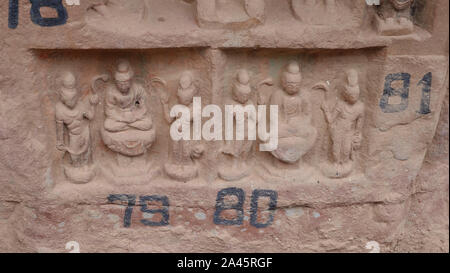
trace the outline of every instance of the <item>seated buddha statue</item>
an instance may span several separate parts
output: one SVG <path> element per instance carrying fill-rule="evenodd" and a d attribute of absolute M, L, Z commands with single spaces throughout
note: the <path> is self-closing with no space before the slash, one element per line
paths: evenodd
<path fill-rule="evenodd" d="M 126 61 L 120 61 L 114 75 L 114 84 L 109 84 L 106 88 L 105 111 L 105 118 L 104 125 L 101 131 L 104 143 L 112 150 L 126 156 L 137 156 L 143 154 L 151 146 L 155 139 L 155 130 L 153 125 L 151 113 L 149 111 L 146 100 L 147 94 L 144 85 L 134 80 L 134 74 L 130 64 Z"/>
<path fill-rule="evenodd" d="M 302 90 L 301 85 L 302 78 L 299 66 L 297 62 L 290 62 L 281 75 L 281 81 L 282 89 L 278 89 L 271 95 L 270 102 L 271 105 L 278 105 L 279 121 L 278 119 L 279 131 L 278 148 L 270 153 L 281 162 L 291 164 L 296 163 L 305 154 L 311 149 L 315 141 L 317 134 L 317 130 L 311 125 L 312 112 L 311 105 L 305 93 L 305 90 Z"/>

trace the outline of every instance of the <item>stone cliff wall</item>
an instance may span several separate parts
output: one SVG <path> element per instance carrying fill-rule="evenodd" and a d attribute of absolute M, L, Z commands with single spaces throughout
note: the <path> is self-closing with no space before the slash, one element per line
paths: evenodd
<path fill-rule="evenodd" d="M 68 5 L 68 1 L 11 1 L 0 2 L 0 106 L 0 252 L 67 252 L 66 243 L 75 241 L 81 252 L 370 252 L 448 252 L 449 140 L 448 38 L 449 2 L 444 0 L 410 1 L 406 6 L 396 7 L 397 0 L 381 1 L 381 7 L 369 6 L 363 1 L 243 0 L 212 1 L 196 0 L 79 1 L 81 5 Z M 205 131 L 202 139 L 173 141 L 169 130 L 180 121 L 193 131 L 211 124 L 208 114 L 198 120 L 169 116 L 171 107 L 179 103 L 192 113 L 196 111 L 195 98 L 201 98 L 200 111 L 210 104 L 217 105 L 225 118 L 225 105 L 278 106 L 278 147 L 270 152 L 260 148 L 268 139 L 242 140 L 205 140 Z M 241 118 L 245 121 L 258 119 L 250 114 Z"/>

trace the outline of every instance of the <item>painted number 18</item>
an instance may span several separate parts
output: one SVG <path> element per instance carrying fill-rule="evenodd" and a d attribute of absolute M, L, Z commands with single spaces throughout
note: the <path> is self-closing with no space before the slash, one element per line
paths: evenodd
<path fill-rule="evenodd" d="M 67 10 L 62 3 L 62 0 L 29 0 L 31 3 L 30 17 L 32 22 L 40 26 L 47 27 L 62 25 L 66 23 L 68 18 Z M 19 21 L 19 0 L 9 0 L 9 4 L 8 27 L 13 29 L 17 28 Z M 53 18 L 46 18 L 42 17 L 40 10 L 42 7 L 46 7 L 54 9 L 57 13 L 57 17 Z"/>

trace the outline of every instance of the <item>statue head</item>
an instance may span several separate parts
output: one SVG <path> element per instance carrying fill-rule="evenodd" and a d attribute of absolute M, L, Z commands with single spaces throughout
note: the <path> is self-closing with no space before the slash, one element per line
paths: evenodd
<path fill-rule="evenodd" d="M 237 72 L 236 76 L 235 81 L 233 85 L 232 92 L 233 99 L 239 102 L 240 103 L 245 103 L 249 100 L 251 95 L 252 95 L 252 90 L 250 84 L 250 77 L 248 71 L 245 69 L 241 69 Z"/>
<path fill-rule="evenodd" d="M 193 97 L 194 97 L 196 93 L 196 89 L 194 84 L 193 82 L 193 78 L 192 74 L 188 71 L 186 71 L 182 73 L 182 74 L 179 81 L 179 85 L 177 93 L 177 96 L 180 103 L 184 105 L 188 105 L 193 102 Z"/>
<path fill-rule="evenodd" d="M 76 105 L 78 101 L 79 95 L 78 89 L 76 87 L 76 80 L 74 74 L 71 72 L 65 72 L 62 76 L 61 81 L 62 79 L 62 86 L 60 90 L 60 98 L 63 103 L 68 107 L 73 109 Z"/>
<path fill-rule="evenodd" d="M 297 94 L 300 90 L 302 78 L 299 65 L 297 61 L 291 61 L 286 67 L 281 76 L 281 84 L 283 88 L 284 91 L 290 95 L 292 95 Z"/>
<path fill-rule="evenodd" d="M 129 62 L 125 60 L 120 60 L 118 63 L 116 71 L 114 75 L 115 82 L 117 87 L 120 92 L 125 94 L 128 93 L 128 92 L 131 87 L 132 79 L 134 75 L 134 73 Z"/>
<path fill-rule="evenodd" d="M 347 83 L 345 85 L 342 91 L 343 98 L 348 102 L 352 104 L 356 103 L 359 99 L 360 92 L 358 80 L 358 73 L 355 69 L 351 69 L 347 71 L 346 76 Z"/>

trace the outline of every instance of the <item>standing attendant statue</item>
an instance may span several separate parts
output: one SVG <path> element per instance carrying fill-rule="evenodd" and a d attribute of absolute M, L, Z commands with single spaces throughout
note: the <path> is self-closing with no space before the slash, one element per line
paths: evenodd
<path fill-rule="evenodd" d="M 198 168 L 194 159 L 200 158 L 203 153 L 204 147 L 191 140 L 183 140 L 185 139 L 175 140 L 171 139 L 172 149 L 170 161 L 164 165 L 164 170 L 169 177 L 176 180 L 185 182 L 193 179 L 198 176 Z M 190 128 L 191 128 L 193 119 L 193 99 L 197 92 L 197 88 L 194 82 L 193 75 L 187 71 L 182 73 L 179 82 L 177 93 L 178 102 L 189 109 L 190 114 L 188 119 L 180 121 Z M 163 106 L 164 116 L 167 122 L 171 125 L 177 120 L 182 118 L 182 116 L 174 117 L 170 115 L 169 104 L 169 96 L 167 92 L 163 92 L 160 99 Z M 180 131 L 182 126 L 181 125 L 179 129 Z"/>
<path fill-rule="evenodd" d="M 364 103 L 359 100 L 360 92 L 358 77 L 358 71 L 351 69 L 346 72 L 346 82 L 342 88 L 340 96 L 335 92 L 334 96 L 338 101 L 333 105 L 331 101 L 325 101 L 322 105 L 322 107 L 330 133 L 332 144 L 332 166 L 325 166 L 322 169 L 328 177 L 337 178 L 345 177 L 353 171 L 356 150 L 360 149 L 362 138 L 362 130 L 364 122 Z M 329 85 L 324 83 L 319 83 L 314 87 L 323 89 L 330 94 L 331 91 Z"/>
<path fill-rule="evenodd" d="M 66 72 L 62 78 L 62 85 L 59 91 L 60 100 L 56 105 L 56 121 L 57 149 L 68 153 L 70 157 L 70 165 L 64 165 L 64 172 L 67 178 L 72 182 L 78 184 L 89 182 L 95 175 L 94 167 L 92 164 L 92 146 L 90 128 L 90 121 L 95 117 L 95 107 L 98 103 L 98 96 L 94 94 L 90 96 L 89 101 L 83 99 L 77 86 L 74 74 L 70 72 Z"/>
<path fill-rule="evenodd" d="M 241 179 L 249 175 L 250 174 L 248 162 L 256 140 L 249 139 L 248 131 L 248 127 L 252 122 L 255 126 L 257 123 L 257 116 L 256 112 L 249 112 L 242 115 L 238 115 L 234 112 L 233 132 L 237 130 L 238 126 L 236 126 L 238 122 L 242 122 L 244 125 L 243 140 L 226 140 L 224 145 L 222 148 L 222 153 L 224 156 L 224 160 L 222 164 L 219 168 L 218 174 L 221 179 L 228 181 L 233 181 Z M 243 106 L 244 110 L 246 106 L 251 106 L 256 107 L 256 104 L 253 98 L 261 85 L 272 85 L 272 79 L 269 78 L 258 83 L 255 89 L 251 86 L 249 72 L 245 69 L 240 69 L 236 74 L 231 92 L 231 97 L 225 105 Z"/>

